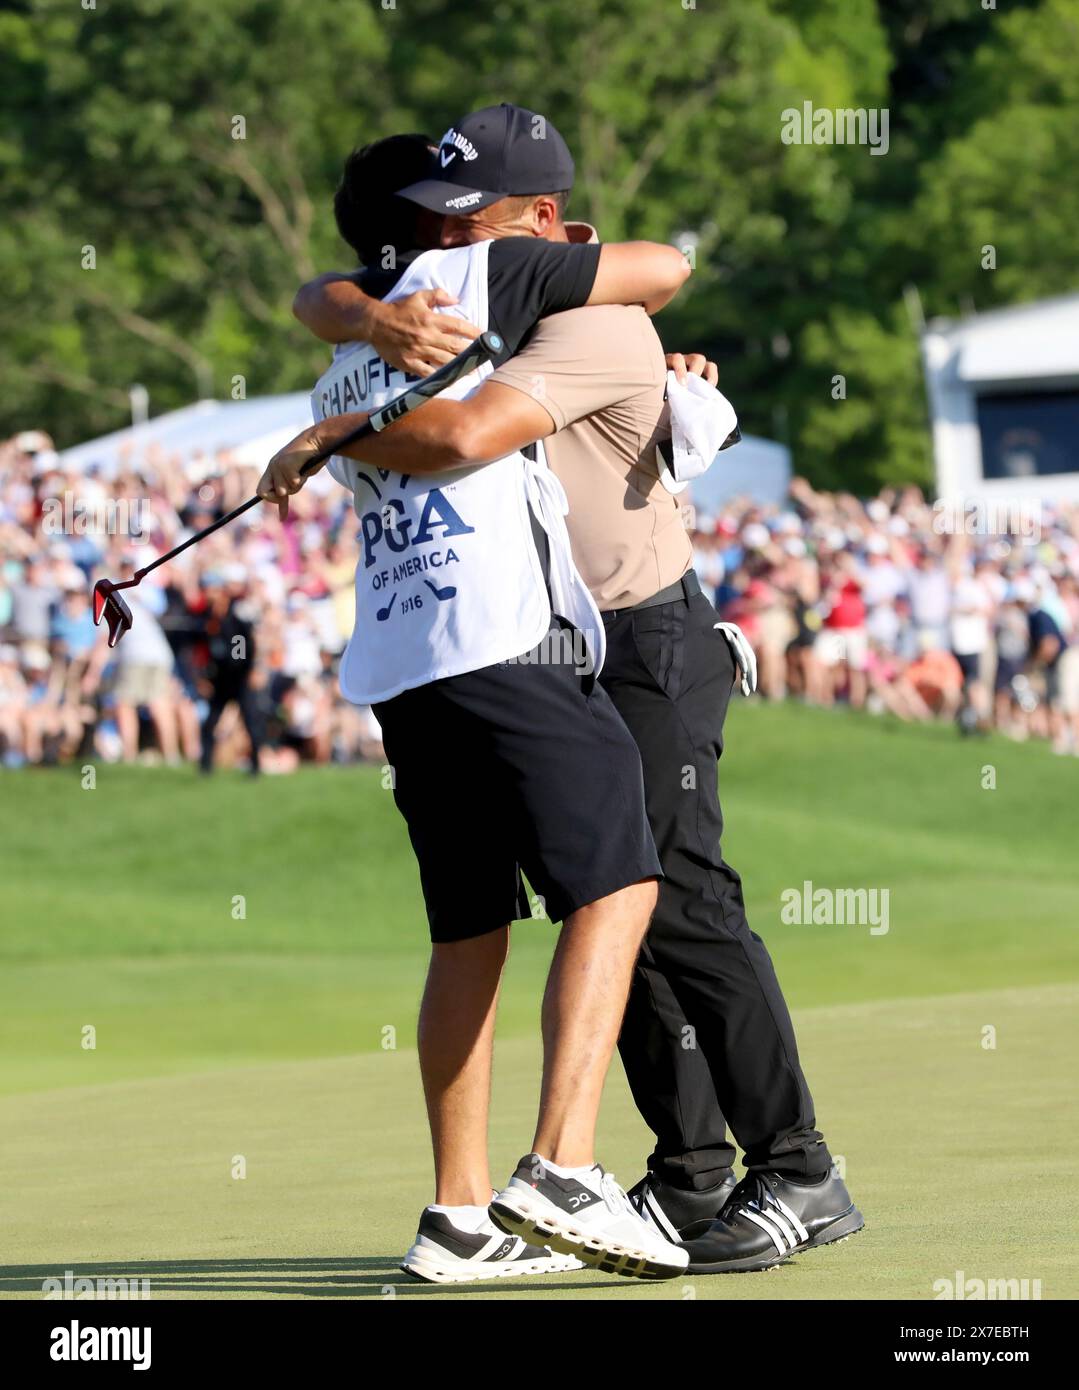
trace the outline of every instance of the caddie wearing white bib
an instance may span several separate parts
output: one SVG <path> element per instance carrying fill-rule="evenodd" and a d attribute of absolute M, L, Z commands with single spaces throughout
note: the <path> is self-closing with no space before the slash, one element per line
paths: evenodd
<path fill-rule="evenodd" d="M 341 664 L 341 689 L 346 698 L 360 706 L 385 701 L 406 690 L 514 658 L 536 646 L 549 630 L 553 607 L 585 637 L 584 662 L 593 673 L 602 666 L 603 625 L 591 595 L 573 565 L 563 517 L 566 507 L 564 492 L 547 467 L 515 453 L 485 468 L 467 468 L 431 481 L 378 469 L 343 456 L 328 464 L 332 476 L 352 491 L 359 524 L 360 557 L 356 572 L 356 621 Z M 448 251 L 429 251 L 411 262 L 385 299 L 401 299 L 419 289 L 442 289 L 456 300 L 460 316 L 485 329 L 489 324 L 489 242 Z M 353 411 L 374 411 L 400 393 L 405 381 L 365 342 L 341 346 L 311 397 L 316 421 Z M 446 391 L 447 397 L 467 397 L 494 368 L 488 364 Z M 534 519 L 542 526 L 550 554 L 550 595 L 533 534 Z"/>

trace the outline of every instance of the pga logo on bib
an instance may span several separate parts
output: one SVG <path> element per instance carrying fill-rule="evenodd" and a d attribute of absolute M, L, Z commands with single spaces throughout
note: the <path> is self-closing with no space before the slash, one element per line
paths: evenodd
<path fill-rule="evenodd" d="M 476 530 L 464 521 L 439 488 L 432 488 L 426 497 L 418 518 L 407 514 L 405 505 L 401 498 L 389 498 L 379 509 L 366 511 L 360 516 L 360 534 L 362 543 L 364 568 L 368 569 L 378 562 L 378 552 L 383 542 L 390 552 L 402 554 L 411 548 L 472 533 Z"/>

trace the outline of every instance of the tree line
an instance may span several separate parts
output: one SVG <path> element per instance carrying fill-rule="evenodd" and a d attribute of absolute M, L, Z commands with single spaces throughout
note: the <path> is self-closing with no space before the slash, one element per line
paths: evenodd
<path fill-rule="evenodd" d="M 457 114 L 506 99 L 546 114 L 569 140 L 579 170 L 569 214 L 596 223 L 603 238 L 648 237 L 686 246 L 696 267 L 686 290 L 658 322 L 667 346 L 709 351 L 748 430 L 788 442 L 799 469 L 818 485 L 862 490 L 932 477 L 918 338 L 919 316 L 952 316 L 1075 289 L 1079 150 L 1079 0 L 739 0 L 503 0 L 467 7 L 440 0 L 125 0 L 12 0 L 0 16 L 0 259 L 5 293 L 0 297 L 0 433 L 41 426 L 66 445 L 128 422 L 130 385 L 146 385 L 155 414 L 199 397 L 307 388 L 326 357 L 290 317 L 295 286 L 317 270 L 349 265 L 329 209 L 342 158 L 354 145 L 400 130 L 442 133 Z M 875 112 L 876 144 L 814 138 L 814 112 Z"/>

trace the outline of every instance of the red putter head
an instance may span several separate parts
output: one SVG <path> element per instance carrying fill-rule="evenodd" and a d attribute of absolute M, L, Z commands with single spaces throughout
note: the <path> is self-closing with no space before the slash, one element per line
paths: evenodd
<path fill-rule="evenodd" d="M 129 607 L 116 591 L 121 587 L 128 587 L 130 582 L 118 584 L 113 581 L 102 579 L 95 584 L 93 592 L 93 614 L 95 625 L 99 625 L 104 615 L 108 628 L 108 646 L 113 649 L 132 625 L 132 614 Z"/>

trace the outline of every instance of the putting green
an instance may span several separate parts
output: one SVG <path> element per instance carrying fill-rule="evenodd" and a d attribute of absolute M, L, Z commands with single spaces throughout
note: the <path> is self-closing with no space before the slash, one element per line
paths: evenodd
<path fill-rule="evenodd" d="M 422 907 L 407 840 L 377 769 L 316 769 L 254 785 L 241 776 L 100 767 L 92 790 L 75 770 L 0 773 L 0 1134 L 2 1296 L 40 1297 L 44 1278 L 111 1273 L 150 1278 L 153 1296 L 442 1296 L 395 1273 L 429 1186 L 429 1164 L 412 1039 L 426 952 Z M 738 703 L 732 713 L 722 775 L 729 858 L 744 874 L 751 925 L 766 938 L 793 1006 L 820 1121 L 869 1223 L 862 1236 L 766 1275 L 691 1281 L 697 1298 L 930 1297 L 939 1278 L 1041 1279 L 1043 1298 L 1077 1297 L 1079 1279 L 1064 1259 L 1076 1174 L 1079 970 L 1079 866 L 1074 845 L 1079 765 L 1036 746 L 958 739 L 950 728 L 909 728 L 848 714 Z M 528 1144 L 538 1086 L 537 1012 L 553 931 L 539 922 L 518 925 L 500 1013 L 493 1151 L 496 1174 L 507 1172 Z M 784 922 L 782 893 L 804 884 L 889 892 L 889 930 Z M 601 1157 L 627 1183 L 635 1181 L 649 1143 L 616 1067 L 608 1087 Z M 644 1287 L 584 1274 L 466 1289 L 493 1297 L 684 1297 L 683 1284 Z M 231 1177 L 234 1156 L 246 1159 L 246 1178 Z M 446 815 L 461 813 L 445 787 Z"/>
<path fill-rule="evenodd" d="M 1074 1189 L 1074 1157 L 1079 1138 L 1072 1067 L 1058 1046 L 1079 1010 L 1079 987 L 1058 986 L 815 1009 L 798 1014 L 802 1047 L 829 1135 L 868 1223 L 860 1236 L 762 1275 L 715 1277 L 644 1286 L 590 1272 L 532 1280 L 498 1280 L 451 1290 L 417 1284 L 395 1268 L 429 1188 L 429 1164 L 414 1052 L 401 1050 L 340 1059 L 269 1065 L 8 1098 L 0 1102 L 0 1127 L 7 1136 L 0 1181 L 5 1252 L 0 1285 L 4 1297 L 37 1296 L 49 1276 L 148 1278 L 151 1297 L 383 1297 L 829 1299 L 857 1297 L 931 1299 L 935 1281 L 955 1277 L 1040 1279 L 1043 1299 L 1079 1296 L 1071 1234 L 1061 1219 Z M 511 1039 L 500 1048 L 495 1093 L 495 1172 L 507 1174 L 528 1141 L 537 1087 L 538 1055 L 534 1043 Z M 637 1176 L 646 1139 L 619 1075 L 609 1084 L 602 1125 L 604 1160 L 627 1181 Z M 986 1025 L 996 1028 L 996 1049 L 981 1045 Z M 239 1156 L 246 1162 L 246 1177 L 231 1176 Z"/>

